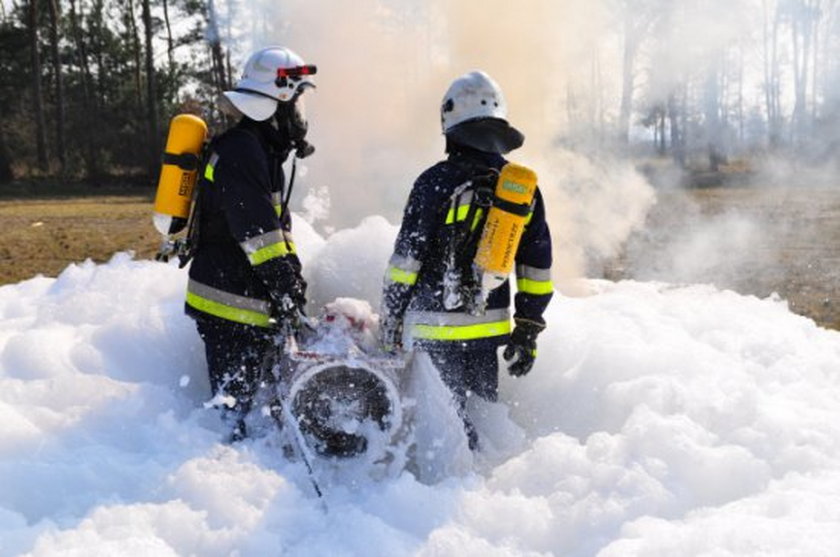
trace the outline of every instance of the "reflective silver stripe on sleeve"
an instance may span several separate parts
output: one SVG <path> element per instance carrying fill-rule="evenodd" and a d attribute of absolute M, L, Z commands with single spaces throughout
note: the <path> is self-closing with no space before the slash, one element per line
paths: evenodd
<path fill-rule="evenodd" d="M 389 261 L 389 265 L 386 271 L 385 278 L 385 284 L 397 283 L 411 286 L 415 284 L 417 280 L 419 271 L 422 265 L 419 261 L 409 256 L 405 256 L 393 254 Z"/>
<path fill-rule="evenodd" d="M 272 204 L 274 208 L 277 215 L 280 216 L 282 213 L 283 208 L 282 204 L 283 200 L 282 196 L 282 192 L 274 192 L 271 196 Z"/>
<path fill-rule="evenodd" d="M 409 345 L 415 340 L 439 342 L 462 342 L 502 336 L 510 333 L 511 328 L 509 314 L 507 309 L 487 311 L 483 316 L 475 316 L 464 313 L 422 312 L 409 312 L 406 316 L 404 334 Z"/>
<path fill-rule="evenodd" d="M 286 241 L 287 237 L 283 232 L 284 231 L 278 229 L 251 238 L 240 243 L 240 245 L 245 253 L 250 255 L 259 251 L 259 250 L 272 245 Z M 287 241 L 291 242 L 290 237 Z"/>
<path fill-rule="evenodd" d="M 510 318 L 510 311 L 506 308 L 487 310 L 483 315 L 477 316 L 465 313 L 455 312 L 407 311 L 405 319 L 406 325 L 458 326 L 467 326 L 502 321 Z"/>
<path fill-rule="evenodd" d="M 416 273 L 420 270 L 422 265 L 421 262 L 409 256 L 405 256 L 397 254 L 393 254 L 389 261 L 389 265 L 391 266 L 407 272 L 412 272 Z"/>
<path fill-rule="evenodd" d="M 517 278 L 538 281 L 551 281 L 551 269 L 543 269 L 521 264 L 516 264 L 516 274 Z"/>
<path fill-rule="evenodd" d="M 269 314 L 271 308 L 270 304 L 266 301 L 246 297 L 230 293 L 204 284 L 191 279 L 188 282 L 188 291 L 203 298 L 229 307 L 251 311 L 260 313 Z"/>

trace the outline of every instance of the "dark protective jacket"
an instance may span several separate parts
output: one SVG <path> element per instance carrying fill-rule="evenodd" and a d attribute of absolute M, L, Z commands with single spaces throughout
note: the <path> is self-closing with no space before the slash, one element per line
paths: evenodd
<path fill-rule="evenodd" d="M 490 292 L 483 315 L 471 315 L 464 309 L 446 310 L 444 304 L 444 279 L 450 242 L 457 226 L 471 214 L 469 208 L 473 200 L 471 189 L 462 186 L 488 167 L 499 171 L 506 162 L 502 156 L 463 148 L 452 150 L 447 160 L 438 163 L 421 174 L 411 191 L 385 279 L 382 313 L 385 320 L 403 319 L 405 342 L 433 349 L 456 342 L 462 347 L 470 348 L 493 347 L 507 343 L 510 330 L 510 286 L 508 281 Z M 541 193 L 538 189 L 516 255 L 517 293 L 515 297 L 515 319 L 525 319 L 544 324 L 543 314 L 553 294 L 550 273 L 552 255 L 550 234 Z"/>
<path fill-rule="evenodd" d="M 288 293 L 290 283 L 300 276 L 300 267 L 291 233 L 291 217 L 282 207 L 285 182 L 282 164 L 289 154 L 288 142 L 282 140 L 270 123 L 245 119 L 213 140 L 209 148 L 209 156 L 198 183 L 197 232 L 194 255 L 189 273 L 186 312 L 195 317 L 221 320 L 260 327 L 271 327 L 270 318 L 277 313 L 278 305 Z"/>

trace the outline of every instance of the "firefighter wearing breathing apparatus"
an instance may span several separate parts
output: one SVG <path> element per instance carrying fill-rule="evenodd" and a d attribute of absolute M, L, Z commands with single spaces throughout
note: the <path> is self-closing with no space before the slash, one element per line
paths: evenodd
<path fill-rule="evenodd" d="M 477 448 L 477 435 L 465 413 L 466 398 L 475 395 L 491 401 L 497 398 L 498 376 L 497 348 L 506 344 L 504 354 L 510 375 L 521 376 L 531 371 L 536 355 L 536 338 L 546 325 L 542 316 L 554 292 L 550 281 L 551 241 L 542 197 L 536 185 L 536 175 L 527 168 L 507 162 L 502 155 L 522 146 L 524 135 L 508 124 L 506 104 L 499 86 L 484 72 L 474 71 L 457 78 L 448 89 L 441 104 L 441 120 L 448 158 L 423 172 L 413 185 L 385 277 L 380 316 L 380 337 L 385 348 L 398 351 L 401 347 L 428 353 L 459 406 L 471 448 Z M 517 280 L 513 331 L 509 323 L 510 287 L 507 278 L 514 266 Z"/>
<path fill-rule="evenodd" d="M 249 411 L 266 353 L 272 349 L 279 330 L 287 332 L 304 309 L 306 288 L 291 231 L 291 217 L 287 206 L 294 174 L 287 186 L 282 164 L 291 155 L 300 159 L 315 150 L 305 140 L 307 125 L 302 108 L 301 94 L 309 87 L 315 87 L 310 77 L 316 70 L 289 49 L 275 46 L 262 49 L 251 55 L 234 90 L 225 92 L 219 102 L 231 104 L 242 117 L 237 124 L 212 139 L 206 151 L 204 166 L 200 169 L 189 240 L 192 256 L 186 300 L 186 312 L 196 321 L 198 332 L 204 342 L 211 387 L 217 400 L 223 401 L 225 413 L 232 425 L 234 439 L 245 435 L 243 417 Z"/>

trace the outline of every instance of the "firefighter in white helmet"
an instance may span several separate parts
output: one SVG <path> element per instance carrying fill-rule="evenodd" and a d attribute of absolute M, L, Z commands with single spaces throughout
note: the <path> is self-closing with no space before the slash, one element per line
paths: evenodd
<path fill-rule="evenodd" d="M 194 248 L 186 300 L 186 311 L 196 322 L 199 333 L 204 342 L 210 382 L 216 400 L 222 402 L 234 439 L 245 436 L 244 417 L 250 409 L 266 352 L 273 347 L 278 330 L 293 327 L 304 308 L 306 287 L 291 230 L 291 216 L 287 206 L 290 192 L 282 166 L 289 156 L 306 157 L 314 150 L 305 138 L 308 126 L 304 115 L 301 96 L 312 84 L 316 69 L 286 47 L 271 46 L 253 53 L 247 60 L 242 76 L 231 91 L 224 92 L 223 102 L 233 107 L 241 117 L 235 125 L 212 139 L 198 186 L 193 244 Z"/>
<path fill-rule="evenodd" d="M 530 372 L 536 356 L 536 337 L 545 326 L 543 314 L 551 298 L 551 239 L 545 216 L 545 206 L 538 188 L 530 206 L 524 206 L 524 231 L 516 248 L 515 263 L 517 282 L 513 331 L 509 322 L 510 286 L 506 279 L 490 291 L 482 307 L 470 306 L 471 299 L 459 297 L 476 254 L 477 242 L 494 199 L 486 196 L 488 176 L 495 186 L 499 172 L 507 163 L 503 155 L 521 146 L 525 137 L 507 122 L 507 105 L 498 84 L 484 72 L 474 71 L 455 79 L 442 99 L 440 114 L 448 158 L 423 172 L 412 187 L 385 279 L 380 316 L 380 334 L 385 347 L 398 351 L 403 345 L 428 354 L 457 400 L 471 448 L 478 446 L 477 434 L 465 412 L 466 402 L 471 395 L 495 401 L 498 383 L 497 348 L 505 344 L 504 357 L 510 362 L 509 373 L 519 377 Z"/>

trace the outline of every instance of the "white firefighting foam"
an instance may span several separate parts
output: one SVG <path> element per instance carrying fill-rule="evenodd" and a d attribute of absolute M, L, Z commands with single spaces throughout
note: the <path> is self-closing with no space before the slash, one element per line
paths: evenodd
<path fill-rule="evenodd" d="M 464 449 L 460 426 L 431 370 L 418 375 L 421 455 L 405 472 L 376 481 L 359 474 L 322 478 L 324 501 L 315 496 L 303 465 L 286 461 L 278 448 L 261 439 L 226 446 L 217 416 L 202 404 L 209 398 L 201 342 L 182 310 L 186 273 L 173 264 L 138 261 L 122 253 L 106 264 L 72 264 L 57 278 L 36 278 L 0 288 L 0 555 L 8 555 L 432 555 L 838 555 L 840 545 L 840 336 L 788 311 L 784 301 L 743 296 L 705 286 L 676 287 L 655 283 L 587 281 L 588 297 L 557 297 L 550 307 L 535 369 L 525 378 L 502 377 L 501 403 L 473 407 L 487 447 L 473 459 Z M 396 228 L 380 218 L 372 218 L 323 240 L 301 221 L 295 232 L 315 299 L 344 296 L 378 305 L 378 288 Z"/>

